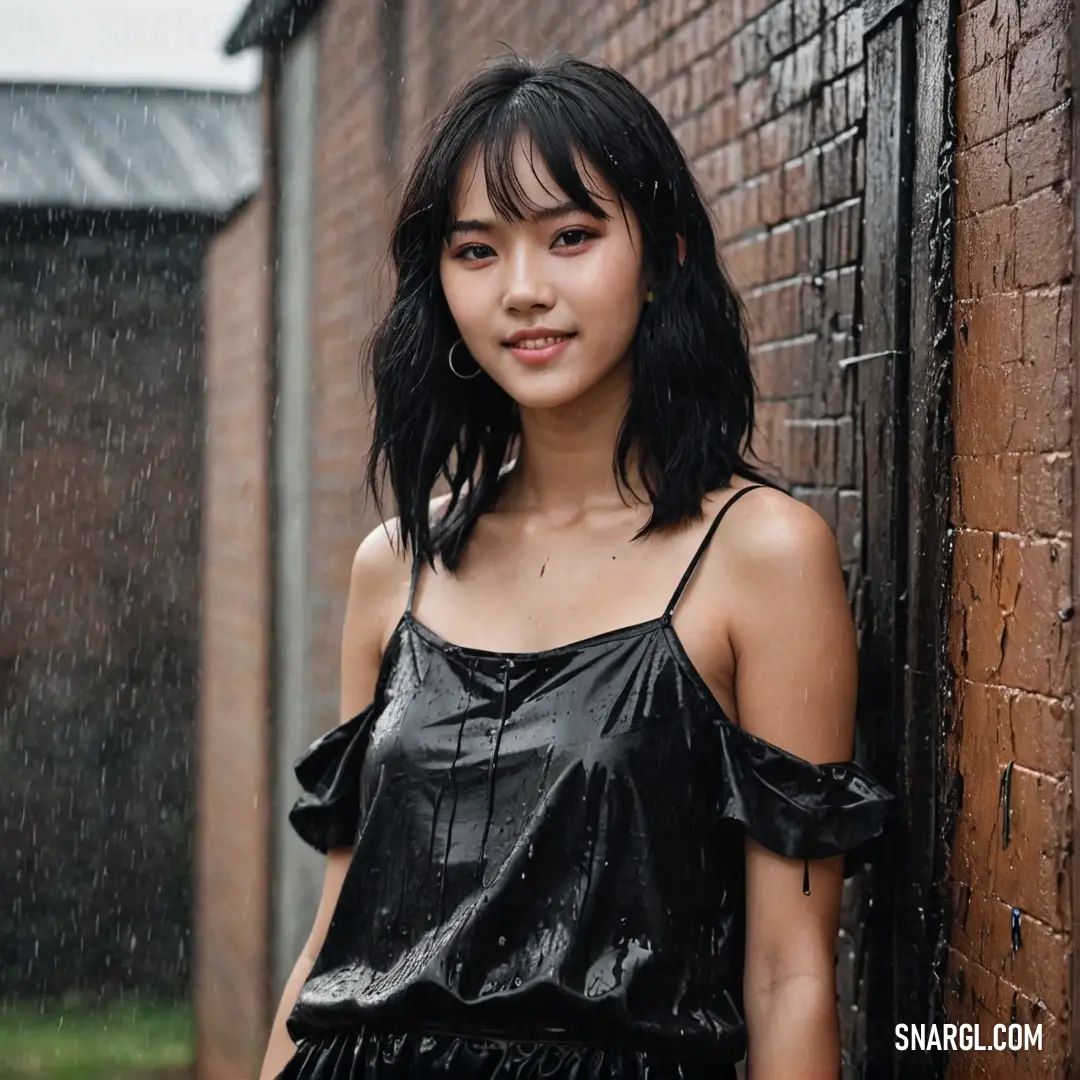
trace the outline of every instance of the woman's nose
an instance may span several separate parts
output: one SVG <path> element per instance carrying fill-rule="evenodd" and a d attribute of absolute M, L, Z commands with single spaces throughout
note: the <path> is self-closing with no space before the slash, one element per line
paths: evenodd
<path fill-rule="evenodd" d="M 524 311 L 550 308 L 554 303 L 554 291 L 539 262 L 531 253 L 519 252 L 506 261 L 507 277 L 504 290 L 503 305 L 507 311 Z"/>

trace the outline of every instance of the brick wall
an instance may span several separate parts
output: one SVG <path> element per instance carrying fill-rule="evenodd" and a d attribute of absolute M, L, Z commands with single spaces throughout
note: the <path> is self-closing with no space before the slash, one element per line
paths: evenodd
<path fill-rule="evenodd" d="M 956 529 L 950 655 L 956 676 L 954 751 L 963 781 L 963 800 L 952 856 L 954 919 L 947 1002 L 953 1015 L 987 1025 L 1004 1020 L 1042 1021 L 1044 1054 L 956 1055 L 950 1076 L 1062 1076 L 1066 1051 L 1072 911 L 1067 860 L 1071 815 L 1072 721 L 1070 646 L 1072 481 L 1071 348 L 1072 193 L 1070 181 L 1071 92 L 1068 43 L 1072 5 L 1060 0 L 963 3 L 958 25 L 959 46 L 954 428 L 956 452 L 951 516 Z M 1012 761 L 1010 839 L 1005 847 L 999 779 Z M 1012 908 L 1020 909 L 1021 948 L 1013 952 L 1011 940 Z"/>
<path fill-rule="evenodd" d="M 196 825 L 197 937 L 194 992 L 200 1080 L 230 1080 L 255 1074 L 266 1044 L 270 1009 L 268 997 L 270 622 L 269 369 L 270 205 L 264 192 L 248 203 L 213 241 L 205 264 L 207 344 L 205 354 L 206 431 L 204 479 L 202 684 L 198 739 L 198 816 Z"/>

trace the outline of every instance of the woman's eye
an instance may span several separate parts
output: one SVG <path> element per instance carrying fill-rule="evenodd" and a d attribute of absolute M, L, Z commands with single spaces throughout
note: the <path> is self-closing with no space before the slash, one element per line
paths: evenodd
<path fill-rule="evenodd" d="M 593 234 L 584 229 L 576 228 L 565 230 L 560 233 L 556 240 L 556 246 L 565 241 L 561 246 L 573 247 L 581 244 L 593 238 Z"/>
<path fill-rule="evenodd" d="M 493 249 L 487 245 L 479 244 L 470 244 L 460 248 L 455 257 L 467 261 L 473 261 L 491 257 L 494 253 Z"/>

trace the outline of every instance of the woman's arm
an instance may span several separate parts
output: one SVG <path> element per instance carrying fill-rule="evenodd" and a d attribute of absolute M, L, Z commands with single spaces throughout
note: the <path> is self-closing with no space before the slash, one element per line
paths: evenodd
<path fill-rule="evenodd" d="M 258 1080 L 274 1080 L 292 1057 L 296 1048 L 286 1030 L 285 1023 L 294 1006 L 300 990 L 308 977 L 322 943 L 341 889 L 351 856 L 349 848 L 328 852 L 321 897 L 311 931 L 286 983 L 273 1023 L 266 1051 Z"/>
<path fill-rule="evenodd" d="M 741 728 L 814 763 L 845 761 L 852 755 L 857 678 L 856 639 L 833 534 L 826 523 L 809 508 L 782 495 L 762 492 L 745 500 L 746 515 L 731 557 L 735 578 L 730 637 L 735 656 L 735 692 Z M 837 1080 L 840 1066 L 835 961 L 842 883 L 842 856 L 809 863 L 810 895 L 804 895 L 804 863 L 768 851 L 748 837 L 746 844 L 747 929 L 744 993 L 749 1042 L 748 1080 Z"/>
<path fill-rule="evenodd" d="M 395 521 L 373 531 L 358 548 L 353 562 L 343 630 L 341 654 L 340 718 L 343 723 L 364 709 L 373 700 L 388 625 L 395 606 L 404 604 L 407 572 L 403 583 L 402 560 L 389 541 L 396 528 Z M 306 980 L 324 941 L 352 855 L 351 849 L 345 848 L 328 852 L 321 897 L 309 936 L 286 984 L 272 1027 L 259 1080 L 274 1080 L 292 1057 L 296 1049 L 285 1028 L 285 1023 L 294 1006 L 300 989 Z"/>

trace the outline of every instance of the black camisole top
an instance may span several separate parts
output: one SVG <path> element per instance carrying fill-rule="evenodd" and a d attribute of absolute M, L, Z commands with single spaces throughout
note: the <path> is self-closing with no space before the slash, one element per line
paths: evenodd
<path fill-rule="evenodd" d="M 719 1076 L 746 1052 L 742 997 L 744 946 L 744 836 L 792 859 L 814 860 L 851 849 L 881 832 L 890 795 L 853 761 L 815 765 L 745 731 L 729 720 L 686 654 L 670 622 L 676 604 L 726 511 L 753 488 L 743 488 L 722 507 L 663 613 L 654 619 L 539 652 L 503 653 L 452 645 L 411 616 L 416 567 L 405 611 L 385 652 L 373 703 L 314 742 L 295 765 L 304 793 L 291 809 L 290 822 L 300 836 L 320 851 L 351 846 L 354 852 L 323 944 L 286 1024 L 298 1051 L 291 1077 L 382 1076 L 333 1063 L 370 1045 L 371 1058 L 412 1054 L 413 1066 L 392 1075 L 421 1075 L 422 1054 L 400 1040 L 444 1048 L 459 1038 L 488 1039 L 500 1047 L 577 1047 L 576 1057 L 593 1063 L 572 1076 Z M 460 1064 L 428 1075 L 469 1076 Z M 396 1033 L 375 1046 L 373 1032 Z"/>

